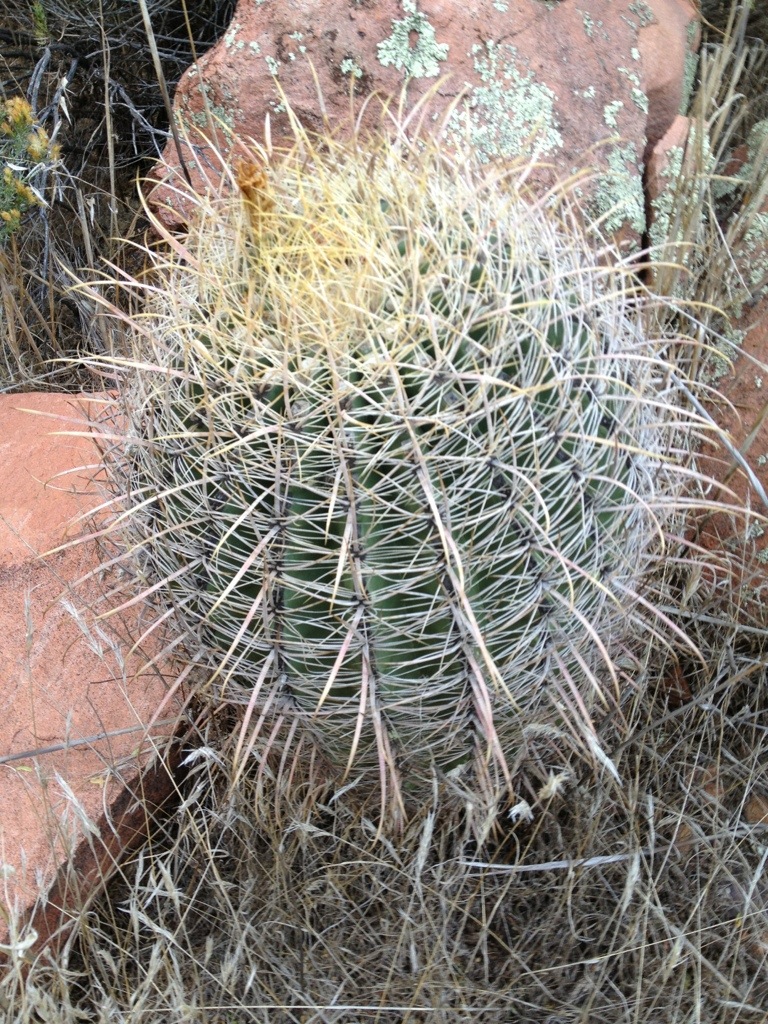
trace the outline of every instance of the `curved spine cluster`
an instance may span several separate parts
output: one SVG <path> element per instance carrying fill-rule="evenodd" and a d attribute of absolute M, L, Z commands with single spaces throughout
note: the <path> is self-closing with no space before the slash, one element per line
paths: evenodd
<path fill-rule="evenodd" d="M 620 701 L 622 684 L 616 660 L 653 623 L 642 588 L 662 553 L 686 472 L 679 465 L 691 425 L 664 361 L 664 344 L 645 337 L 642 303 L 626 272 L 599 266 L 573 223 L 525 197 L 518 175 L 448 160 L 430 145 L 385 144 L 371 150 L 331 143 L 325 151 L 298 148 L 267 176 L 239 167 L 242 197 L 203 210 L 187 241 L 187 259 L 161 265 L 165 283 L 148 294 L 150 352 L 144 335 L 122 402 L 133 429 L 121 467 L 146 556 L 188 629 L 215 655 L 221 697 L 247 705 L 240 753 L 249 751 L 267 722 L 287 716 L 318 739 L 329 760 L 348 773 L 374 766 L 389 803 L 438 769 L 473 779 L 472 787 L 493 802 L 511 786 L 510 767 L 527 723 L 555 720 L 601 757 L 591 715 Z"/>

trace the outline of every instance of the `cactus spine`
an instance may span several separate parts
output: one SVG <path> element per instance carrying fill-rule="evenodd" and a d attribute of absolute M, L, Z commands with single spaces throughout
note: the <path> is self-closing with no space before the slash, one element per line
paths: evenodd
<path fill-rule="evenodd" d="M 566 722 L 595 753 L 591 713 L 620 699 L 615 655 L 637 636 L 644 616 L 636 596 L 657 558 L 682 476 L 668 457 L 687 424 L 657 345 L 644 336 L 641 306 L 624 273 L 599 268 L 576 228 L 523 197 L 516 175 L 449 161 L 431 146 L 382 145 L 372 151 L 331 143 L 327 152 L 298 150 L 284 160 L 270 185 L 240 168 L 245 197 L 205 208 L 188 239 L 189 260 L 164 264 L 165 286 L 149 293 L 151 352 L 142 336 L 123 398 L 133 437 L 122 466 L 146 558 L 171 595 L 182 621 L 216 656 L 221 697 L 249 705 L 242 743 L 246 750 L 267 714 L 297 717 L 342 771 L 377 766 L 387 800 L 398 804 L 400 784 L 429 778 L 433 765 L 466 777 L 491 801 L 505 791 L 523 727 L 534 720 Z"/>

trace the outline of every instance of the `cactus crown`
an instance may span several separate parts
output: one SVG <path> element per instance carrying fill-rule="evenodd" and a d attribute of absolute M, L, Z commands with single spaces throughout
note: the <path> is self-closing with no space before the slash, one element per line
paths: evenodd
<path fill-rule="evenodd" d="M 318 739 L 330 760 L 347 773 L 375 765 L 389 806 L 400 805 L 403 778 L 412 786 L 438 768 L 466 778 L 492 802 L 510 787 L 510 763 L 530 722 L 555 720 L 600 756 L 591 714 L 621 698 L 616 652 L 631 650 L 643 619 L 643 582 L 658 560 L 682 473 L 673 463 L 686 416 L 668 380 L 662 346 L 644 335 L 642 306 L 626 272 L 599 266 L 571 219 L 525 197 L 519 174 L 447 158 L 431 143 L 329 144 L 321 150 L 300 145 L 267 175 L 246 164 L 237 167 L 242 194 L 204 207 L 187 240 L 186 257 L 164 263 L 165 287 L 148 291 L 149 331 L 143 334 L 122 403 L 133 429 L 120 465 L 145 554 L 188 628 L 216 656 L 219 697 L 247 704 L 240 752 L 250 751 L 265 721 L 285 714 Z"/>

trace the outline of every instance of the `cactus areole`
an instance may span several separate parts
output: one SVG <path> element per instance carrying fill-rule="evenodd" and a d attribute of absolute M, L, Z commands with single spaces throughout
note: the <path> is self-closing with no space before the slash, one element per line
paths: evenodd
<path fill-rule="evenodd" d="M 220 697 L 247 704 L 251 731 L 268 717 L 286 716 L 314 735 L 342 773 L 370 770 L 392 790 L 428 778 L 435 767 L 496 794 L 506 789 L 523 728 L 534 721 L 565 723 L 595 753 L 592 711 L 615 704 L 620 692 L 615 656 L 638 626 L 637 594 L 658 552 L 671 471 L 664 458 L 681 419 L 673 399 L 659 397 L 664 375 L 657 347 L 646 339 L 626 275 L 600 268 L 575 228 L 522 197 L 514 175 L 449 162 L 430 149 L 381 148 L 374 159 L 351 146 L 342 152 L 288 159 L 270 184 L 243 186 L 244 201 L 203 210 L 187 244 L 197 262 L 170 261 L 165 288 L 153 291 L 150 303 L 153 342 L 123 393 L 133 433 L 123 465 L 151 570 L 164 580 L 182 621 L 215 657 Z"/>

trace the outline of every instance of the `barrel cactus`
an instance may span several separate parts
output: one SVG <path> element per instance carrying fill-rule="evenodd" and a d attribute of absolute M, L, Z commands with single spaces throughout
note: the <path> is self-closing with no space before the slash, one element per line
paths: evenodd
<path fill-rule="evenodd" d="M 122 407 L 130 429 L 118 464 L 138 549 L 190 635 L 215 659 L 217 698 L 247 705 L 240 753 L 271 734 L 263 722 L 288 721 L 295 735 L 313 736 L 341 777 L 370 772 L 391 808 L 437 769 L 493 802 L 508 792 L 524 726 L 546 721 L 579 736 L 584 749 L 601 757 L 591 716 L 621 700 L 618 659 L 654 628 L 646 582 L 662 555 L 685 471 L 678 465 L 689 423 L 663 357 L 665 344 L 645 336 L 643 305 L 625 272 L 600 265 L 564 209 L 526 198 L 522 174 L 443 156 L 435 146 L 328 144 L 321 149 L 298 148 L 265 174 L 255 162 L 238 167 L 240 190 L 233 198 L 204 203 L 178 256 L 154 256 L 159 276 L 148 287 L 135 358 L 122 387 Z"/>

